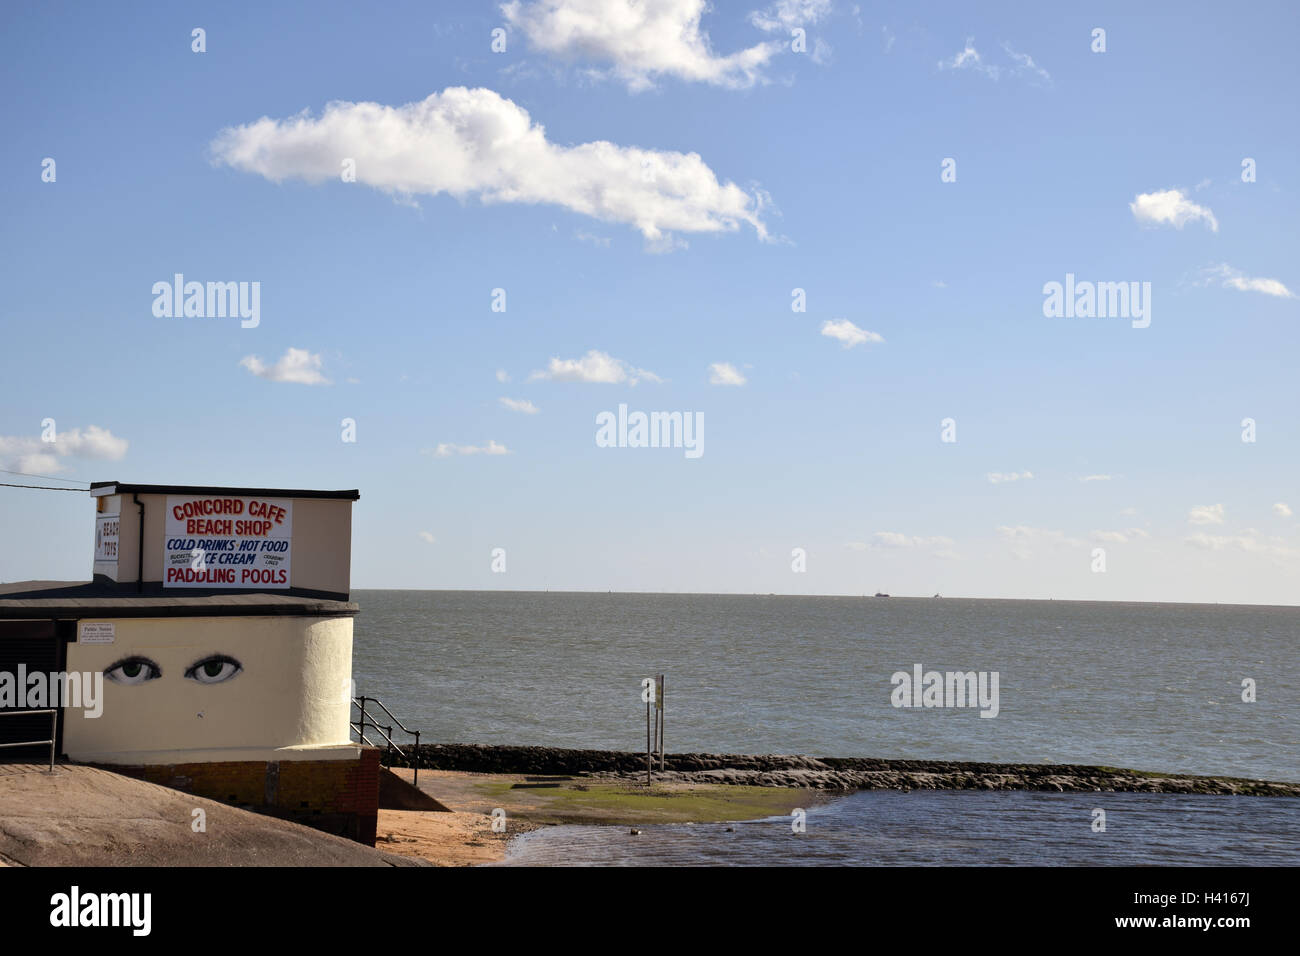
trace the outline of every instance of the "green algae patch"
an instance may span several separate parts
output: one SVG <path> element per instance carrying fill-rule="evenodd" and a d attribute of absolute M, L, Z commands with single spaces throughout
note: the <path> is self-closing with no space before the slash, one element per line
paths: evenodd
<path fill-rule="evenodd" d="M 552 781 L 510 779 L 506 780 L 485 780 L 471 785 L 476 794 L 504 810 L 508 817 L 535 824 L 599 824 L 622 825 L 672 823 L 705 823 L 749 820 L 788 814 L 796 808 L 806 808 L 827 799 L 821 792 L 800 789 L 718 784 L 655 783 L 650 786 L 622 781 L 559 779 Z"/>

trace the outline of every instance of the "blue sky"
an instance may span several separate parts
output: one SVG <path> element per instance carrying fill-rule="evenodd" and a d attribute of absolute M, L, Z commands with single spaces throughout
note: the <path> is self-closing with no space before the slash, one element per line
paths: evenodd
<path fill-rule="evenodd" d="M 354 516 L 355 587 L 569 588 L 1296 603 L 1300 556 L 1299 298 L 1296 7 L 1263 3 L 1247 17 L 1226 5 L 1043 5 L 738 3 L 656 0 L 584 20 L 585 0 L 488 4 L 5 5 L 0 39 L 6 137 L 0 151 L 5 348 L 0 353 L 0 468 L 67 479 L 361 489 Z M 0 488 L 0 580 L 88 578 L 93 524 L 85 496 Z M 679 448 L 598 448 L 595 417 L 619 407 L 703 416 L 703 455 L 689 460 Z M 260 282 L 260 320 L 155 316 L 153 285 L 178 273 L 191 281 Z M 1044 285 L 1077 280 L 1150 283 L 1150 320 L 1045 317 Z M 506 573 L 491 572 L 492 548 L 506 549 Z M 40 442 L 45 418 L 56 420 L 58 441 Z M 941 441 L 942 419 L 956 420 L 956 442 Z M 356 442 L 341 440 L 343 418 L 356 420 Z M 790 49 L 793 28 L 805 30 L 805 53 Z M 807 571 L 792 571 L 792 549 L 804 549 Z M 351 155 L 357 182 L 337 172 Z"/>

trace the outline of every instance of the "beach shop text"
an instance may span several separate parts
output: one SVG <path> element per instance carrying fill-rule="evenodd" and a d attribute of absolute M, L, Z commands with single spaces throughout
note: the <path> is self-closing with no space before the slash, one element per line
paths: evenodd
<path fill-rule="evenodd" d="M 289 588 L 292 542 L 292 501 L 228 496 L 170 496 L 167 501 L 164 553 L 164 587 Z"/>

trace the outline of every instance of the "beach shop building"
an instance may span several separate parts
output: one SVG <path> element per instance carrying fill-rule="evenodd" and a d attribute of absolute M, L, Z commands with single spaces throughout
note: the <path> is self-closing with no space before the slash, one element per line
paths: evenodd
<path fill-rule="evenodd" d="M 29 709 L 60 682 L 63 699 L 49 701 L 55 713 L 0 718 L 0 743 L 48 739 L 52 726 L 56 752 L 72 761 L 93 764 L 224 802 L 292 819 L 373 845 L 378 808 L 379 750 L 351 742 L 353 619 L 359 608 L 350 601 L 351 510 L 359 492 L 95 483 L 89 489 L 95 505 L 93 570 L 90 582 L 31 581 L 0 586 L 0 710 Z M 32 675 L 57 675 L 43 684 Z"/>

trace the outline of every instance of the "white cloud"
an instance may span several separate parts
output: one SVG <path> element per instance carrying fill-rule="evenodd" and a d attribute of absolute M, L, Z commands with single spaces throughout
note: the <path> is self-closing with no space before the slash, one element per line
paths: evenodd
<path fill-rule="evenodd" d="M 526 414 L 536 414 L 540 411 L 531 401 L 524 399 L 514 399 L 502 396 L 499 401 L 505 408 Z"/>
<path fill-rule="evenodd" d="M 895 532 L 876 532 L 873 536 L 876 546 L 893 549 L 922 549 L 937 548 L 950 549 L 954 544 L 952 539 L 942 536 L 925 537 L 919 536 L 910 536 Z"/>
<path fill-rule="evenodd" d="M 1020 559 L 1026 559 L 1032 556 L 1031 546 L 1042 545 L 1050 547 L 1081 547 L 1085 542 L 1066 536 L 1063 531 L 1019 525 L 1021 526 L 998 526 L 995 530 L 998 535 L 1012 545 L 1011 555 Z"/>
<path fill-rule="evenodd" d="M 1130 205 L 1131 212 L 1139 222 L 1156 225 L 1172 225 L 1180 230 L 1187 222 L 1205 220 L 1212 230 L 1218 232 L 1218 223 L 1212 211 L 1189 200 L 1183 191 L 1177 188 L 1157 192 L 1138 194 Z"/>
<path fill-rule="evenodd" d="M 78 457 L 103 460 L 119 460 L 127 453 L 128 441 L 112 435 L 108 429 L 90 425 L 84 431 L 74 428 L 56 433 L 57 440 L 54 444 L 58 447 L 58 453 Z"/>
<path fill-rule="evenodd" d="M 582 231 L 575 231 L 574 238 L 582 242 L 588 242 L 595 246 L 602 248 L 610 248 L 613 239 Z"/>
<path fill-rule="evenodd" d="M 650 371 L 633 367 L 628 363 L 597 350 L 589 350 L 583 357 L 576 359 L 551 358 L 547 369 L 535 371 L 530 375 L 530 381 L 545 380 L 559 382 L 577 382 L 603 384 L 622 384 L 635 385 L 642 380 L 659 383 L 664 380 Z"/>
<path fill-rule="evenodd" d="M 814 25 L 832 12 L 832 0 L 777 0 L 763 10 L 751 12 L 749 19 L 754 26 L 765 32 L 781 32 L 787 34 L 794 28 Z"/>
<path fill-rule="evenodd" d="M 1214 505 L 1196 506 L 1191 509 L 1188 516 L 1188 521 L 1193 524 L 1201 525 L 1210 524 L 1224 524 L 1225 512 L 1223 503 Z"/>
<path fill-rule="evenodd" d="M 495 374 L 498 383 L 505 383 L 510 381 L 510 375 L 503 369 L 498 369 Z"/>
<path fill-rule="evenodd" d="M 447 443 L 441 443 L 431 450 L 426 449 L 425 453 L 431 453 L 436 457 L 442 457 L 480 455 L 496 456 L 509 454 L 508 449 L 503 445 L 499 444 L 493 440 L 489 440 L 487 444 L 482 446 L 462 445 Z"/>
<path fill-rule="evenodd" d="M 0 453 L 5 456 L 0 458 L 0 462 L 7 466 L 7 470 L 18 472 L 28 475 L 52 474 L 66 470 L 55 455 L 41 452 L 32 452 L 20 454 L 4 453 L 3 443 L 0 443 Z"/>
<path fill-rule="evenodd" d="M 701 233 L 732 232 L 747 222 L 761 239 L 769 238 L 760 214 L 769 201 L 761 191 L 751 194 L 731 182 L 722 183 L 698 154 L 624 147 L 602 140 L 567 147 L 547 141 L 545 128 L 533 122 L 526 110 L 489 89 L 452 87 L 418 102 L 392 107 L 377 103 L 330 102 L 318 120 L 305 111 L 282 121 L 267 117 L 222 131 L 212 142 L 214 161 L 278 182 L 294 178 L 315 184 L 339 179 L 341 158 L 355 159 L 355 180 L 400 199 L 445 193 L 460 199 L 476 196 L 485 203 L 553 204 L 598 220 L 632 225 L 655 247 L 673 243 L 672 232 Z"/>
<path fill-rule="evenodd" d="M 768 41 L 725 55 L 715 54 L 701 20 L 708 4 L 704 0 L 513 0 L 500 8 L 508 24 L 522 32 L 533 49 L 560 59 L 610 64 L 607 72 L 637 92 L 652 88 L 657 78 L 666 76 L 733 89 L 746 89 L 764 81 L 763 69 L 784 47 L 780 41 Z M 590 70 L 588 75 L 605 76 L 600 70 Z"/>
<path fill-rule="evenodd" d="M 1027 470 L 1020 473 L 987 473 L 987 479 L 990 483 L 995 484 L 1033 479 L 1034 475 Z"/>
<path fill-rule="evenodd" d="M 1047 70 L 1038 65 L 1029 54 L 1015 52 L 1007 42 L 1002 42 L 1002 48 L 1012 63 L 1010 68 L 987 62 L 975 47 L 973 38 L 967 38 L 964 48 L 950 58 L 938 62 L 939 70 L 969 70 L 986 76 L 996 82 L 1006 72 L 1009 76 L 1027 78 L 1034 83 L 1051 84 L 1051 77 Z"/>
<path fill-rule="evenodd" d="M 884 342 L 884 338 L 874 332 L 863 330 L 847 319 L 826 320 L 821 327 L 821 335 L 841 341 L 845 349 L 866 343 L 878 344 Z"/>
<path fill-rule="evenodd" d="M 56 425 L 52 442 L 43 441 L 38 437 L 0 435 L 0 466 L 7 470 L 28 473 L 57 473 L 67 469 L 60 459 L 72 457 L 93 460 L 122 460 L 128 449 L 128 442 L 112 434 L 110 430 L 91 424 L 84 429 L 76 428 L 59 430 Z"/>
<path fill-rule="evenodd" d="M 311 353 L 304 349 L 299 349 L 290 347 L 274 365 L 267 366 L 257 355 L 249 355 L 240 360 L 239 364 L 256 376 L 275 382 L 279 382 L 310 385 L 327 385 L 332 383 L 321 372 L 322 360 L 320 354 Z"/>
<path fill-rule="evenodd" d="M 1000 68 L 994 65 L 986 64 L 981 56 L 974 46 L 974 38 L 968 38 L 964 49 L 947 60 L 941 60 L 938 65 L 940 69 L 970 69 L 988 76 L 992 79 L 997 80 L 1000 73 Z"/>
<path fill-rule="evenodd" d="M 1272 507 L 1273 512 L 1276 516 L 1283 517 L 1291 517 L 1293 513 L 1292 509 L 1285 503 L 1280 502 L 1274 504 Z"/>
<path fill-rule="evenodd" d="M 1093 531 L 1092 535 L 1096 540 L 1108 543 L 1126 543 L 1135 538 L 1149 538 L 1148 532 L 1140 528 L 1129 528 L 1122 531 Z"/>
<path fill-rule="evenodd" d="M 1287 286 L 1277 279 L 1251 277 L 1225 263 L 1214 266 L 1210 266 L 1201 270 L 1202 279 L 1195 284 L 1202 285 L 1218 280 L 1223 288 L 1229 288 L 1241 291 L 1253 291 L 1281 298 L 1295 298 L 1296 296 Z"/>
<path fill-rule="evenodd" d="M 418 536 L 427 543 L 431 544 L 435 543 L 435 537 L 430 531 L 419 531 Z"/>
<path fill-rule="evenodd" d="M 1112 476 L 1108 474 L 1095 474 L 1081 477 L 1079 480 L 1083 482 L 1104 481 L 1108 481 L 1112 480 Z"/>
<path fill-rule="evenodd" d="M 1220 536 L 1198 532 L 1190 535 L 1184 539 L 1186 544 L 1205 550 L 1219 551 L 1224 550 L 1235 550 L 1274 557 L 1291 557 L 1300 555 L 1300 550 L 1295 549 L 1278 538 L 1263 538 L 1255 529 L 1247 529 L 1244 533 L 1237 535 Z"/>
<path fill-rule="evenodd" d="M 745 377 L 734 365 L 724 362 L 716 362 L 709 366 L 710 377 L 709 382 L 714 385 L 743 386 L 748 381 Z"/>
<path fill-rule="evenodd" d="M 832 11 L 832 0 L 776 0 L 765 9 L 751 12 L 749 19 L 753 25 L 764 32 L 782 35 L 782 44 L 789 43 L 793 30 L 800 27 L 806 30 L 829 16 Z M 813 37 L 812 42 L 811 58 L 817 65 L 824 65 L 832 59 L 832 48 L 822 37 Z"/>
<path fill-rule="evenodd" d="M 1016 65 L 1013 70 L 1013 74 L 1029 75 L 1046 84 L 1051 84 L 1051 77 L 1048 71 L 1039 66 L 1030 55 L 1015 52 L 1008 43 L 1003 42 L 1003 49 Z"/>

